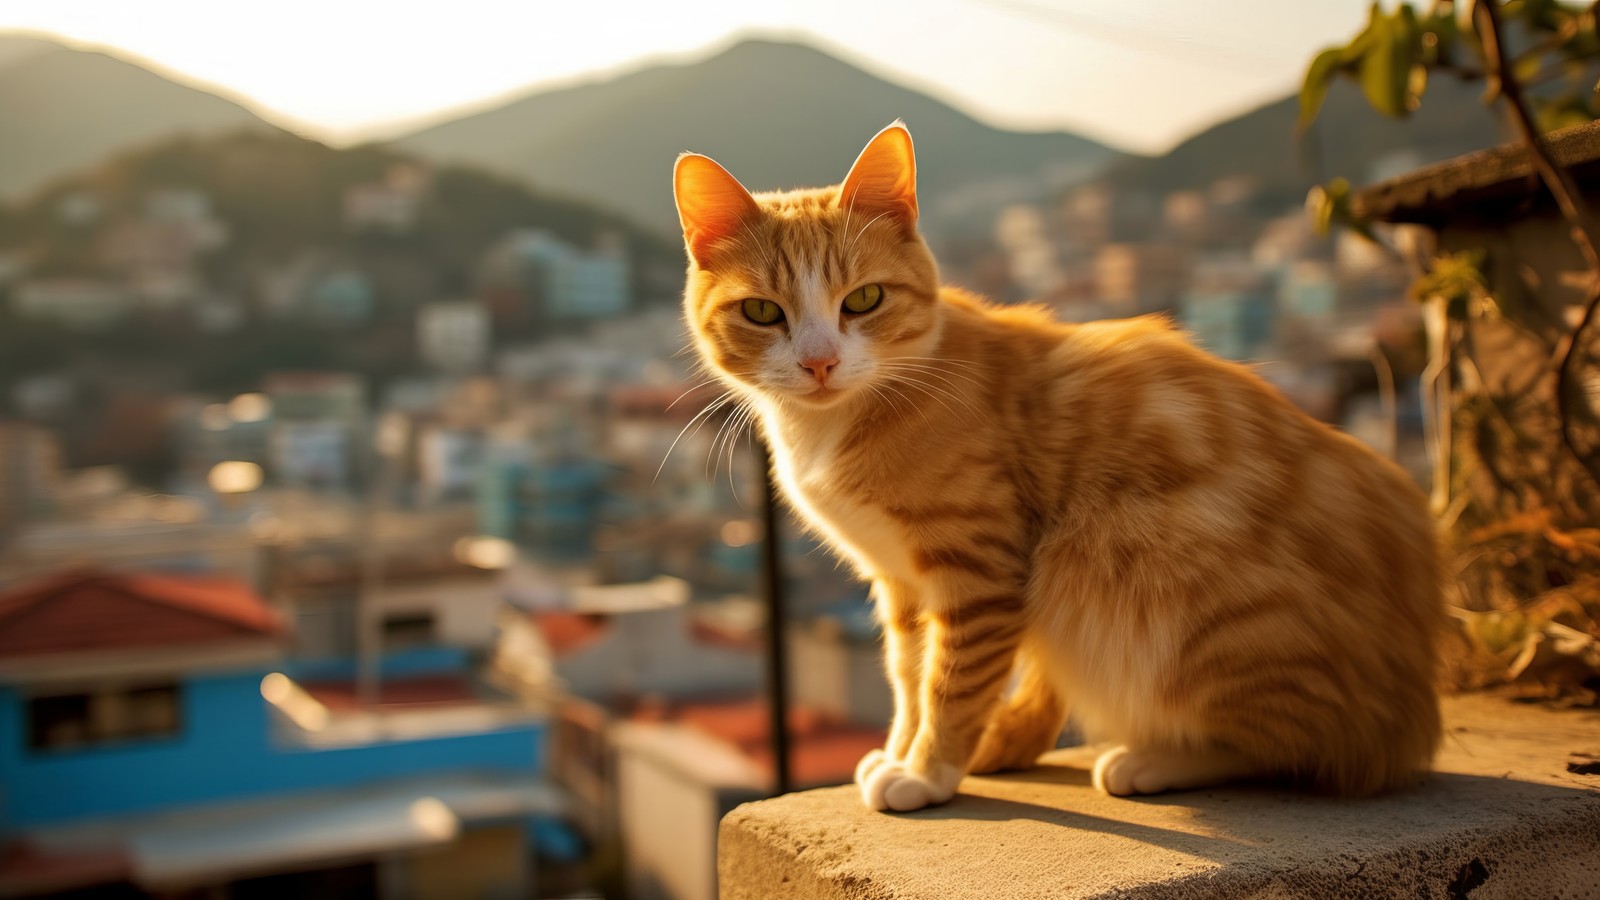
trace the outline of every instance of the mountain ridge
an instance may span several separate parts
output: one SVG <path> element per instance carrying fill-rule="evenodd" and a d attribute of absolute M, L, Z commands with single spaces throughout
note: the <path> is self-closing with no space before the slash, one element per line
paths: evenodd
<path fill-rule="evenodd" d="M 547 188 L 588 195 L 663 231 L 676 227 L 670 196 L 670 165 L 678 153 L 688 148 L 714 156 L 754 190 L 838 182 L 868 138 L 895 118 L 904 119 L 925 149 L 919 153 L 919 180 L 935 203 L 930 216 L 939 219 L 938 198 L 983 184 L 1005 196 L 1005 182 L 1044 178 L 1062 183 L 1087 174 L 1120 152 L 1082 136 L 1056 131 L 1014 132 L 990 126 L 944 101 L 877 76 L 809 44 L 748 37 L 709 57 L 691 62 L 661 64 L 604 79 L 521 96 L 499 106 L 403 135 L 390 143 L 427 157 L 479 164 Z M 1009 194 L 1022 196 L 1020 183 Z"/>
<path fill-rule="evenodd" d="M 246 128 L 275 131 L 279 129 L 238 102 L 201 87 L 182 83 L 135 61 L 107 51 L 75 48 L 32 33 L 0 34 L 0 47 L 7 51 L 0 59 L 0 121 L 16 124 L 0 144 L 0 197 L 16 200 L 55 179 L 102 162 L 133 147 L 188 133 L 203 133 Z"/>
<path fill-rule="evenodd" d="M 1106 169 L 1103 178 L 1117 188 L 1139 189 L 1159 195 L 1175 190 L 1203 188 L 1229 177 L 1246 176 L 1256 181 L 1262 204 L 1299 204 L 1311 186 L 1341 176 L 1358 185 L 1494 145 L 1508 138 L 1494 111 L 1482 105 L 1480 86 L 1440 77 L 1431 84 L 1419 108 L 1406 119 L 1388 119 L 1369 106 L 1358 86 L 1341 81 L 1332 85 L 1317 121 L 1302 135 L 1298 128 L 1298 93 L 1294 93 L 1218 123 L 1183 140 L 1160 157 L 1124 157 Z"/>
<path fill-rule="evenodd" d="M 1135 156 L 1065 131 L 1019 131 L 993 127 L 947 101 L 873 73 L 810 42 L 764 37 L 745 37 L 706 57 L 660 59 L 546 88 L 529 87 L 388 139 L 353 146 L 391 146 L 434 162 L 474 164 L 547 193 L 585 199 L 668 236 L 677 229 L 670 190 L 670 165 L 683 149 L 708 153 L 754 190 L 836 183 L 867 139 L 892 119 L 905 119 L 917 140 L 926 227 L 945 236 L 987 237 L 999 208 L 1012 202 L 1037 202 L 1090 177 L 1158 195 L 1245 174 L 1263 185 L 1262 204 L 1297 204 L 1309 185 L 1340 174 L 1358 181 L 1414 163 L 1426 163 L 1496 143 L 1502 136 L 1472 87 L 1439 79 L 1412 121 L 1390 122 L 1368 108 L 1352 85 L 1336 84 L 1307 143 L 1296 139 L 1294 93 L 1196 132 L 1160 156 Z M 0 33 L 0 120 L 17 125 L 0 145 L 0 200 L 12 199 L 138 146 L 186 133 L 210 133 L 242 127 L 278 131 L 279 127 L 239 102 L 106 49 L 80 49 L 32 32 Z"/>

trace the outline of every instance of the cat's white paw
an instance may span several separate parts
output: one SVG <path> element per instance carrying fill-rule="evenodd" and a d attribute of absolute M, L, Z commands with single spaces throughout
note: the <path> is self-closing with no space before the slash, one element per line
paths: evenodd
<path fill-rule="evenodd" d="M 1149 754 L 1138 753 L 1123 744 L 1100 753 L 1094 764 L 1092 778 L 1095 787 L 1105 793 L 1114 796 L 1127 796 L 1144 793 L 1152 793 L 1165 789 L 1156 785 L 1158 773 Z"/>
<path fill-rule="evenodd" d="M 1251 768 L 1244 760 L 1232 754 L 1219 751 L 1182 753 L 1166 751 L 1135 750 L 1122 744 L 1107 750 L 1097 758 L 1093 771 L 1093 784 L 1104 793 L 1115 796 L 1127 796 L 1211 786 L 1248 774 Z"/>
<path fill-rule="evenodd" d="M 873 772 L 891 759 L 885 751 L 879 747 L 871 750 L 862 757 L 855 769 L 853 781 L 864 788 Z"/>
<path fill-rule="evenodd" d="M 885 758 L 859 783 L 865 803 L 874 810 L 905 812 L 943 803 L 952 798 L 961 773 L 948 765 L 941 768 L 951 771 L 932 778 L 914 773 L 902 762 Z"/>

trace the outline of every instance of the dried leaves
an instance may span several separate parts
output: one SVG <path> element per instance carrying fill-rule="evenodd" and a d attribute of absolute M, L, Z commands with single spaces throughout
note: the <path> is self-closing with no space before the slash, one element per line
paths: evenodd
<path fill-rule="evenodd" d="M 1592 705 L 1600 701 L 1600 528 L 1585 527 L 1562 529 L 1547 509 L 1535 509 L 1480 527 L 1469 534 L 1462 560 L 1484 560 L 1489 577 L 1485 597 L 1491 608 L 1480 610 L 1452 608 L 1467 653 L 1456 671 L 1458 686 L 1475 688 L 1507 683 L 1532 693 Z M 1528 587 L 1535 584 L 1556 585 L 1529 596 Z"/>

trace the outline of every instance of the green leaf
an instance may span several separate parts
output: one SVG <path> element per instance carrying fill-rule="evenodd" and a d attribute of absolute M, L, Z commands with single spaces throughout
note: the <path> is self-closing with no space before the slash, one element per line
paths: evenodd
<path fill-rule="evenodd" d="M 1342 63 L 1343 48 L 1331 48 L 1321 52 L 1314 58 L 1307 71 L 1299 99 L 1299 111 L 1298 128 L 1302 131 L 1312 123 L 1318 114 L 1333 80 L 1338 73 Z"/>
<path fill-rule="evenodd" d="M 1576 92 L 1565 92 L 1554 97 L 1544 98 L 1530 98 L 1538 124 L 1543 131 L 1548 132 L 1593 121 L 1594 116 L 1589 97 Z"/>
<path fill-rule="evenodd" d="M 1514 61 L 1511 67 L 1512 72 L 1519 83 L 1526 83 L 1536 77 L 1543 70 L 1543 58 L 1536 54 L 1529 54 Z"/>
<path fill-rule="evenodd" d="M 1559 52 L 1565 59 L 1586 62 L 1594 60 L 1596 56 L 1600 56 L 1600 36 L 1596 29 L 1596 16 L 1591 10 L 1576 17 L 1570 37 L 1560 45 Z"/>
<path fill-rule="evenodd" d="M 1482 271 L 1486 253 L 1481 250 L 1470 250 L 1456 253 L 1442 253 L 1435 257 L 1428 273 L 1417 279 L 1409 289 L 1409 295 L 1420 303 L 1440 298 L 1448 303 L 1457 302 L 1463 303 L 1487 293 L 1487 284 Z"/>
<path fill-rule="evenodd" d="M 1369 23 L 1345 46 L 1325 49 L 1316 56 L 1308 68 L 1300 96 L 1300 112 L 1298 127 L 1302 131 L 1313 122 L 1321 107 L 1332 82 L 1339 74 L 1354 72 L 1376 44 L 1375 24 L 1384 21 L 1380 6 L 1374 2 L 1369 14 Z"/>
<path fill-rule="evenodd" d="M 1421 45 L 1421 63 L 1427 66 L 1452 64 L 1460 38 L 1459 25 L 1452 7 L 1443 7 L 1420 20 L 1418 26 Z"/>
<path fill-rule="evenodd" d="M 1307 193 L 1306 208 L 1315 232 L 1323 237 L 1329 234 L 1335 226 L 1344 227 L 1365 238 L 1376 243 L 1377 238 L 1372 229 L 1370 220 L 1357 216 L 1352 209 L 1353 188 L 1347 179 L 1340 177 L 1332 180 L 1325 185 L 1315 186 Z"/>
<path fill-rule="evenodd" d="M 1414 111 L 1420 107 L 1422 97 L 1426 90 L 1428 79 L 1428 69 L 1425 65 L 1418 63 L 1412 67 L 1408 75 L 1406 105 L 1408 111 Z"/>
<path fill-rule="evenodd" d="M 1502 20 L 1507 21 L 1518 20 L 1529 31 L 1551 32 L 1560 30 L 1565 21 L 1572 14 L 1555 0 L 1515 0 L 1502 6 Z"/>
<path fill-rule="evenodd" d="M 1306 209 L 1315 233 L 1319 236 L 1325 236 L 1331 231 L 1332 221 L 1333 205 L 1327 190 L 1324 186 L 1319 185 L 1311 188 L 1306 199 Z"/>
<path fill-rule="evenodd" d="M 1408 88 L 1412 67 L 1419 62 L 1420 43 L 1415 14 L 1409 6 L 1400 6 L 1392 16 L 1385 16 L 1375 4 L 1371 24 L 1374 46 L 1363 58 L 1359 67 L 1360 83 L 1369 103 L 1379 112 L 1394 119 L 1408 115 Z"/>

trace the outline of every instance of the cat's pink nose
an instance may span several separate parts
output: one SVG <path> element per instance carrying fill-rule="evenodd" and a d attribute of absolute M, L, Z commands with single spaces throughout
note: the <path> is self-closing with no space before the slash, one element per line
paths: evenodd
<path fill-rule="evenodd" d="M 799 362 L 800 367 L 810 372 L 819 384 L 825 384 L 828 377 L 839 362 L 838 356 L 834 354 L 825 356 L 816 356 L 804 358 Z"/>

